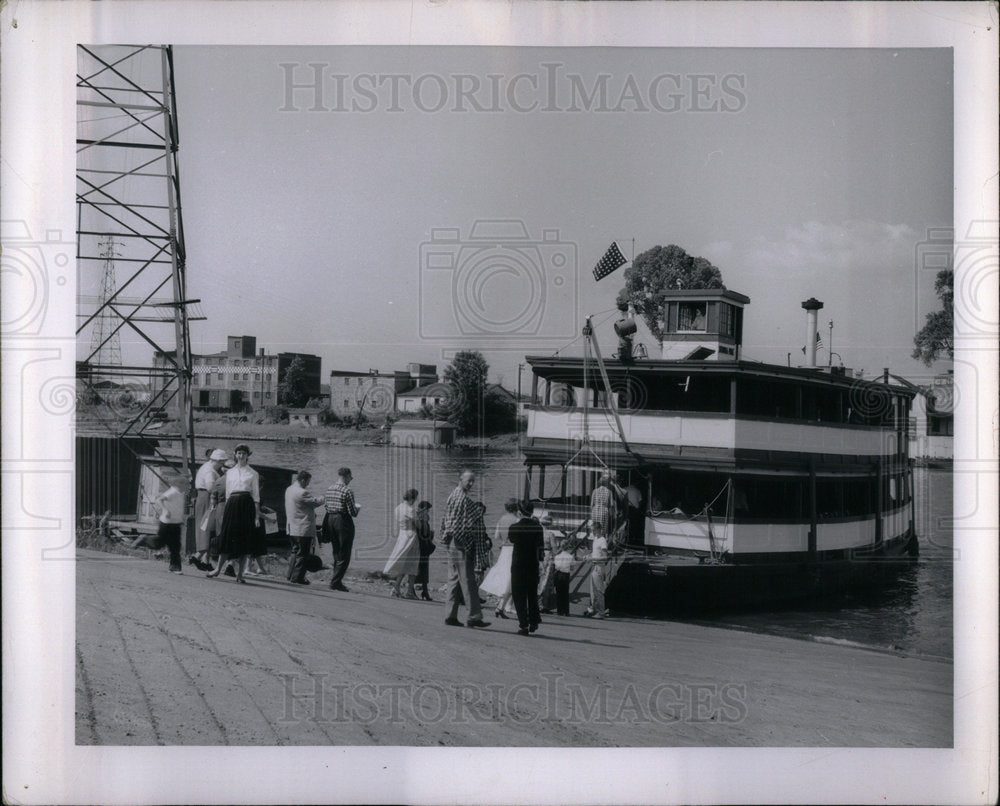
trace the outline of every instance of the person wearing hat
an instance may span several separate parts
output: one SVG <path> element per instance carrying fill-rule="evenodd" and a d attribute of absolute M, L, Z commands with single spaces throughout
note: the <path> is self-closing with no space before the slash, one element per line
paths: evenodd
<path fill-rule="evenodd" d="M 226 501 L 219 541 L 220 558 L 216 569 L 206 575 L 211 578 L 217 577 L 230 557 L 237 558 L 236 580 L 239 584 L 245 584 L 244 573 L 254 531 L 257 527 L 261 518 L 260 501 L 260 482 L 258 473 L 249 465 L 250 447 L 245 444 L 238 444 L 234 450 L 236 465 L 225 474 L 225 487 Z"/>
<path fill-rule="evenodd" d="M 211 532 L 211 492 L 215 483 L 222 474 L 223 465 L 228 458 L 226 452 L 220 449 L 212 449 L 207 454 L 207 460 L 198 470 L 195 479 L 196 498 L 195 505 L 195 522 L 196 553 L 188 558 L 188 562 L 202 571 L 210 571 L 212 567 L 208 560 Z"/>
<path fill-rule="evenodd" d="M 533 507 L 530 501 L 524 500 L 519 503 L 518 512 L 520 519 L 509 527 L 508 538 L 513 548 L 511 563 L 511 592 L 518 621 L 518 634 L 525 636 L 537 630 L 540 620 L 538 599 L 539 565 L 544 549 L 544 535 L 542 526 L 532 517 Z"/>

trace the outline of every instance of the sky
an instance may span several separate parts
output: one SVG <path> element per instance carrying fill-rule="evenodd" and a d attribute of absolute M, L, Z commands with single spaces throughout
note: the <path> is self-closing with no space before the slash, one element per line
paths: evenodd
<path fill-rule="evenodd" d="M 718 265 L 727 287 L 751 297 L 745 316 L 743 357 L 775 363 L 801 362 L 805 331 L 804 299 L 820 298 L 819 330 L 828 347 L 832 320 L 834 360 L 871 376 L 885 368 L 919 380 L 935 373 L 910 358 L 913 335 L 936 305 L 933 270 L 921 264 L 928 231 L 952 224 L 952 54 L 948 49 L 690 49 L 419 47 L 181 47 L 174 54 L 189 298 L 199 298 L 208 320 L 191 324 L 194 352 L 222 350 L 227 335 L 252 334 L 268 352 L 301 351 L 321 355 L 324 370 L 394 370 L 414 360 L 444 367 L 457 349 L 481 349 L 491 367 L 491 378 L 513 388 L 525 354 L 579 353 L 582 318 L 592 313 L 606 353 L 616 348 L 611 326 L 623 269 L 597 283 L 590 271 L 614 239 L 628 258 L 656 245 L 675 244 Z M 655 356 L 657 347 L 643 327 L 639 334 Z"/>

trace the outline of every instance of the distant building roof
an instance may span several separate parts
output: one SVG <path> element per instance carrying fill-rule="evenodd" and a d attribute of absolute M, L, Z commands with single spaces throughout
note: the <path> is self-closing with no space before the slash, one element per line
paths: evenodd
<path fill-rule="evenodd" d="M 406 397 L 443 396 L 445 391 L 440 384 L 435 383 L 416 387 L 407 391 L 397 393 L 397 397 Z"/>
<path fill-rule="evenodd" d="M 522 394 L 519 397 L 517 393 L 510 390 L 498 383 L 490 384 L 486 387 L 486 391 L 492 391 L 494 390 L 502 393 L 514 400 L 528 400 L 530 399 L 528 395 Z"/>

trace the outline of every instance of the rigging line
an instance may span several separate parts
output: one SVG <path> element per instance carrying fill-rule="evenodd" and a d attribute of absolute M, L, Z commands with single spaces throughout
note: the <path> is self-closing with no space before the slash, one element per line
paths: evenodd
<path fill-rule="evenodd" d="M 727 491 L 731 483 L 731 479 L 727 479 L 723 486 L 713 499 L 707 506 L 712 507 L 721 496 L 721 495 Z M 650 509 L 650 514 L 654 517 L 671 514 L 671 510 L 654 510 Z M 697 519 L 698 515 L 686 517 L 686 520 L 674 521 L 677 523 L 682 523 L 693 522 Z"/>
<path fill-rule="evenodd" d="M 555 356 L 578 341 L 582 337 L 582 333 L 580 333 L 571 340 L 553 351 L 551 355 Z M 597 325 L 604 324 L 610 316 L 612 314 L 617 311 L 617 308 L 613 308 L 598 312 L 591 315 L 592 318 L 608 314 L 608 316 L 597 322 Z M 592 322 L 592 327 L 596 326 Z"/>

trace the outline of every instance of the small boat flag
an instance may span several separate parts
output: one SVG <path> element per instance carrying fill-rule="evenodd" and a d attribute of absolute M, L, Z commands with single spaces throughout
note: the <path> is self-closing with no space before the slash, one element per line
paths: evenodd
<path fill-rule="evenodd" d="M 613 242 L 597 265 L 593 269 L 594 278 L 598 281 L 604 277 L 612 273 L 627 262 L 620 250 L 616 242 Z"/>
<path fill-rule="evenodd" d="M 817 349 L 823 349 L 823 341 L 821 336 L 818 330 L 815 335 L 815 345 Z M 801 352 L 805 355 L 806 349 L 805 345 L 801 348 Z"/>

